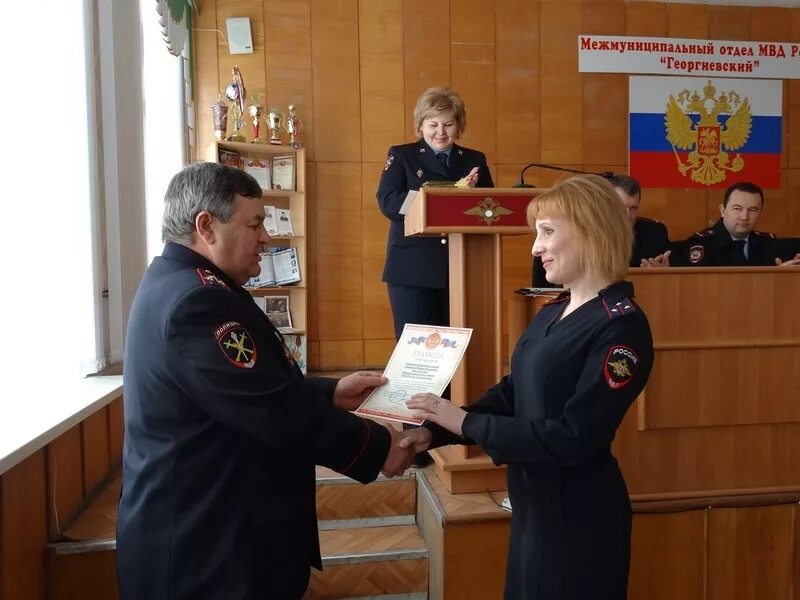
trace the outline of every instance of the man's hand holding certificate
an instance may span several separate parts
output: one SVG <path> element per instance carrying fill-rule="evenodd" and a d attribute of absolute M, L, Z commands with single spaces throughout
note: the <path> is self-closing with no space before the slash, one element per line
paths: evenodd
<path fill-rule="evenodd" d="M 412 411 L 405 404 L 414 394 L 429 393 L 440 396 L 452 378 L 464 354 L 472 333 L 472 329 L 406 324 L 383 375 L 388 379 L 388 383 L 376 389 L 355 412 L 361 415 L 419 425 L 424 420 L 414 416 Z"/>

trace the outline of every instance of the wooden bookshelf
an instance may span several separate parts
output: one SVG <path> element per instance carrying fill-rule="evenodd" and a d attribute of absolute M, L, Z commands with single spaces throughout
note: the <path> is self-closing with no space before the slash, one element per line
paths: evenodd
<path fill-rule="evenodd" d="M 305 152 L 304 148 L 296 149 L 288 146 L 221 141 L 215 144 L 213 159 L 218 162 L 220 150 L 238 153 L 242 159 L 251 158 L 259 158 L 271 165 L 271 156 L 293 155 L 295 160 L 295 178 L 293 190 L 275 189 L 263 189 L 262 194 L 264 204 L 290 210 L 294 236 L 270 236 L 270 245 L 292 247 L 297 251 L 301 280 L 293 285 L 246 288 L 253 297 L 267 297 L 275 295 L 288 295 L 293 327 L 292 331 L 284 332 L 284 336 L 304 336 L 307 350 L 307 292 L 306 279 L 307 275 L 306 212 L 306 167 Z M 273 180 L 271 171 L 269 180 Z"/>

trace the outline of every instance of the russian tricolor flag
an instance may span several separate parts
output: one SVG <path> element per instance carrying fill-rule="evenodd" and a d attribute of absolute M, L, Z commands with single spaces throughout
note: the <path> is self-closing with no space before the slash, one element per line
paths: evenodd
<path fill-rule="evenodd" d="M 648 77 L 630 76 L 629 81 L 629 157 L 630 173 L 643 187 L 672 188 L 725 188 L 737 181 L 751 181 L 765 188 L 779 188 L 781 184 L 782 87 L 781 80 L 716 79 L 688 77 Z"/>

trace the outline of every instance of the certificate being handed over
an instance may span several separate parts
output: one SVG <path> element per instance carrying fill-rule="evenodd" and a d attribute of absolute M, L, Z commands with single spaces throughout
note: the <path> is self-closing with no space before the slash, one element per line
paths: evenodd
<path fill-rule="evenodd" d="M 374 391 L 354 413 L 364 416 L 374 417 L 418 425 L 424 420 L 414 416 L 404 403 L 414 394 L 428 392 L 440 396 L 453 376 L 462 358 L 471 337 L 472 329 L 406 324 L 383 375 L 390 381 Z"/>

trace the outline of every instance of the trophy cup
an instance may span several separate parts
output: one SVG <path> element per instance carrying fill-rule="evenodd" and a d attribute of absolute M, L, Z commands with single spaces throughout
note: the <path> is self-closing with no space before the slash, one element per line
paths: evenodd
<path fill-rule="evenodd" d="M 278 134 L 279 130 L 284 119 L 284 115 L 279 112 L 277 108 L 272 108 L 266 118 L 271 135 L 269 141 L 270 145 L 281 145 L 282 142 Z"/>
<path fill-rule="evenodd" d="M 232 70 L 233 81 L 226 88 L 225 96 L 232 102 L 231 111 L 233 132 L 227 139 L 234 142 L 245 142 L 246 138 L 242 135 L 241 130 L 245 126 L 244 115 L 244 103 L 246 91 L 241 74 L 237 66 L 234 66 Z"/>
<path fill-rule="evenodd" d="M 302 125 L 301 121 L 297 118 L 294 105 L 289 105 L 288 109 L 288 113 L 285 119 L 285 127 L 290 136 L 289 146 L 295 149 L 299 149 L 301 145 L 298 139 L 300 129 Z"/>
<path fill-rule="evenodd" d="M 215 139 L 218 141 L 223 141 L 227 127 L 227 118 L 229 107 L 222 99 L 222 94 L 218 94 L 218 101 L 211 105 Z"/>
<path fill-rule="evenodd" d="M 260 138 L 260 122 L 263 116 L 263 111 L 264 107 L 261 103 L 259 95 L 257 94 L 251 99 L 251 103 L 249 107 L 249 114 L 252 119 L 254 134 L 254 138 L 251 142 L 259 144 L 264 142 Z"/>

